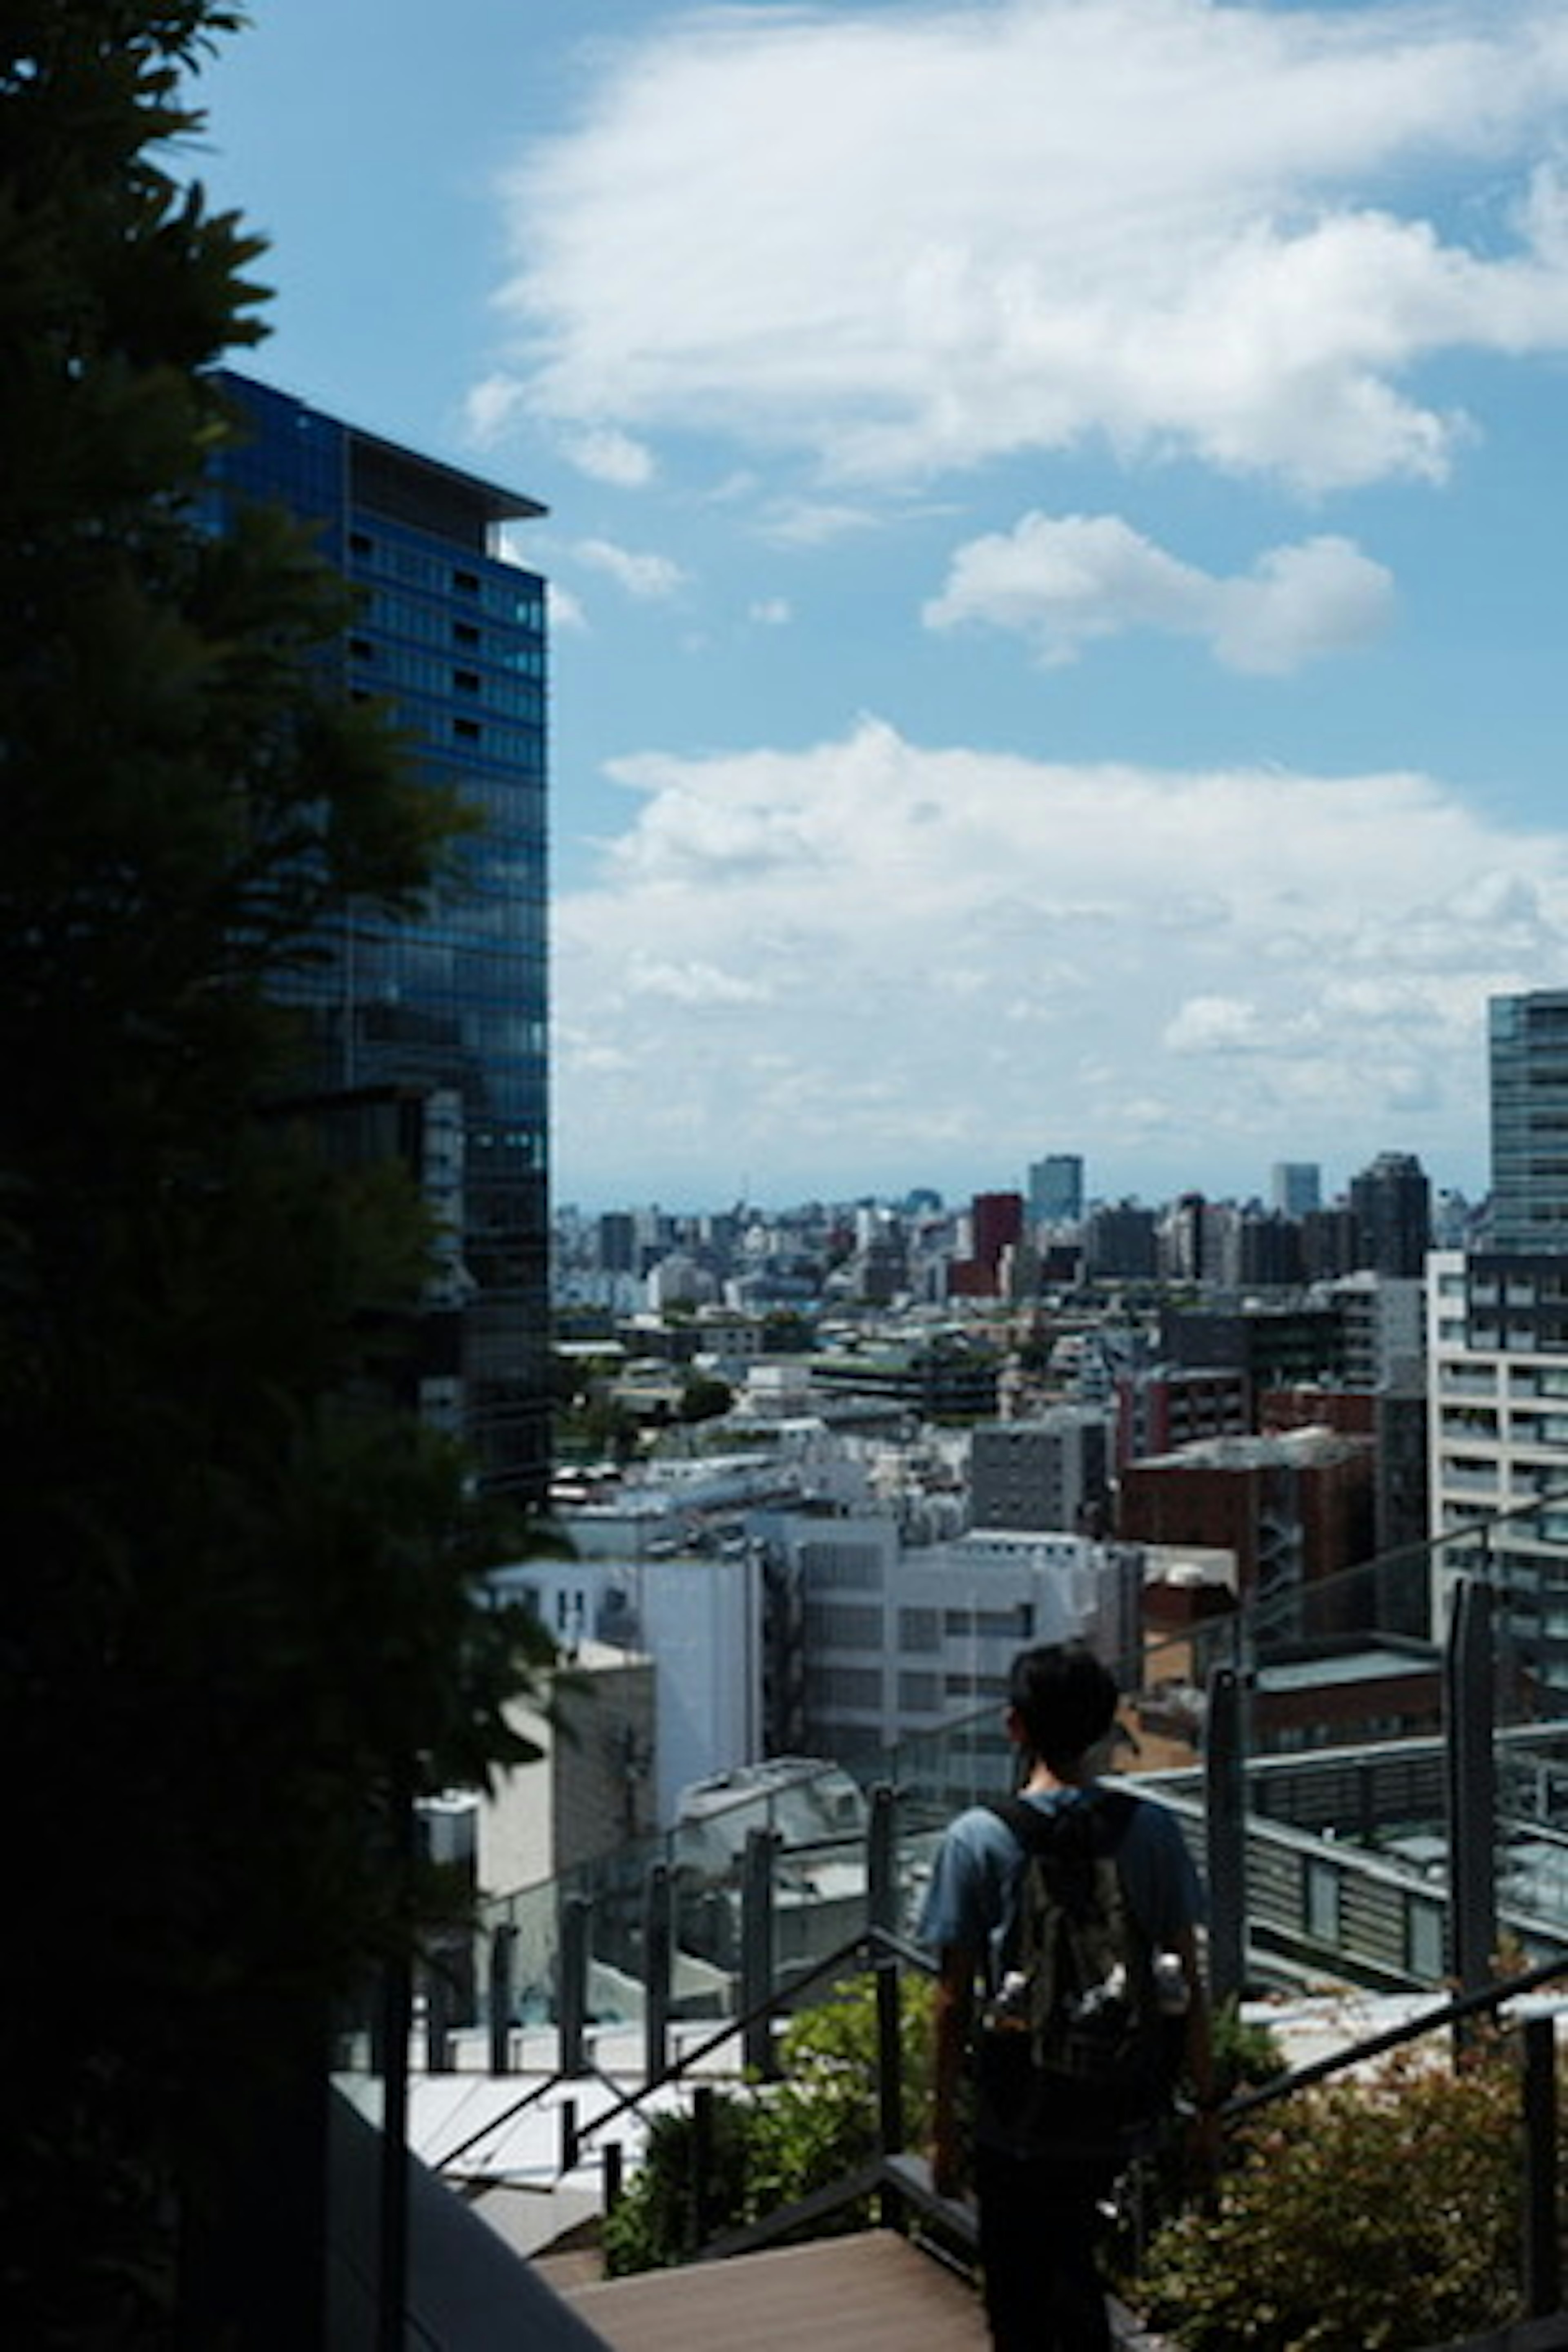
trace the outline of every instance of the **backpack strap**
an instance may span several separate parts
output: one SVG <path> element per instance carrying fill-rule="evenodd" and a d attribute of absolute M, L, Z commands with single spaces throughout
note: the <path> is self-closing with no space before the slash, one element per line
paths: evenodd
<path fill-rule="evenodd" d="M 1130 1825 L 1138 1800 L 1126 1790 L 1098 1786 L 1078 1805 L 1044 1811 L 1023 1797 L 1015 1795 L 985 1800 L 985 1808 L 1002 1820 L 1027 1855 L 1048 1855 L 1058 1849 L 1061 1826 L 1076 1816 L 1074 1825 L 1087 1832 L 1090 1853 L 1110 1855 L 1116 1852 Z"/>

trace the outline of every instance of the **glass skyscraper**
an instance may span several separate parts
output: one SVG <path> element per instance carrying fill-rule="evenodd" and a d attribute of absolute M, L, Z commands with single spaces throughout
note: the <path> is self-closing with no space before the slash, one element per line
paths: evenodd
<path fill-rule="evenodd" d="M 1491 999 L 1489 1006 L 1489 1057 L 1493 1248 L 1504 1252 L 1568 1251 L 1568 991 L 1545 991 Z"/>
<path fill-rule="evenodd" d="M 1084 1162 L 1079 1154 L 1050 1154 L 1030 1164 L 1028 1171 L 1028 1214 L 1033 1223 L 1078 1223 L 1083 1215 Z"/>
<path fill-rule="evenodd" d="M 219 379 L 249 429 L 214 466 L 213 520 L 220 530 L 234 497 L 280 503 L 315 526 L 321 551 L 360 593 L 341 651 L 342 691 L 388 702 L 432 782 L 448 788 L 482 820 L 424 919 L 395 924 L 346 906 L 318 962 L 289 984 L 310 1011 L 315 1089 L 324 1132 L 360 1155 L 392 1149 L 413 1164 L 445 1232 L 417 1386 L 421 1409 L 465 1438 L 487 1488 L 540 1499 L 549 1478 L 546 873 L 546 633 L 544 581 L 502 551 L 501 527 L 543 515 L 538 503 L 348 425 L 284 394 L 228 372 Z"/>

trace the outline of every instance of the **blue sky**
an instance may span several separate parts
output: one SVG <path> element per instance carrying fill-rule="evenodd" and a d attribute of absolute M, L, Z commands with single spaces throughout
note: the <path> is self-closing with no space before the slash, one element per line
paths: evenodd
<path fill-rule="evenodd" d="M 195 169 L 269 240 L 270 333 L 254 370 L 358 423 L 485 472 L 549 503 L 519 548 L 552 583 L 556 1196 L 687 1205 L 1014 1184 L 1044 1151 L 1081 1150 L 1094 1192 L 1262 1192 L 1275 1160 L 1320 1159 L 1331 1187 L 1385 1148 L 1418 1150 L 1436 1182 L 1485 1187 L 1484 1002 L 1499 990 L 1568 984 L 1562 499 L 1568 440 L 1568 17 L 1531 0 L 1289 6 L 1259 0 L 877 0 L 693 9 L 581 0 L 256 0 L 257 24 L 224 46 L 196 91 L 209 121 Z"/>

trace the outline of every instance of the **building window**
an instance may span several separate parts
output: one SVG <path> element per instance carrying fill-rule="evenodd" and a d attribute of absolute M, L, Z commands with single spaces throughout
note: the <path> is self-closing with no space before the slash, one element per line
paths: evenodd
<path fill-rule="evenodd" d="M 804 1612 L 804 1628 L 808 1644 L 832 1649 L 880 1650 L 883 1637 L 882 1613 L 879 1605 L 810 1600 Z"/>
<path fill-rule="evenodd" d="M 904 1653 L 929 1654 L 936 1652 L 941 1647 L 941 1614 L 935 1608 L 904 1607 L 899 1611 L 899 1647 Z"/>
<path fill-rule="evenodd" d="M 822 1704 L 833 1707 L 844 1706 L 864 1710 L 879 1710 L 882 1704 L 882 1679 L 879 1668 L 828 1667 L 811 1678 Z"/>

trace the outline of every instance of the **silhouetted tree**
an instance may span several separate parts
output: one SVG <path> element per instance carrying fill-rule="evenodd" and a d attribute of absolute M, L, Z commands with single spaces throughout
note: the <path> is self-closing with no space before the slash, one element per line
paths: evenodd
<path fill-rule="evenodd" d="M 0 2017 L 7 2117 L 0 2329 L 8 2344 L 130 2346 L 166 2340 L 179 2244 L 216 2223 L 237 2148 L 299 2062 L 299 2027 L 416 1930 L 416 1897 L 386 1859 L 389 1809 L 411 1790 L 482 1778 L 522 1752 L 501 1714 L 541 1637 L 479 1603 L 476 1574 L 505 1538 L 468 1495 L 456 1452 L 385 1402 L 384 1353 L 416 1305 L 426 1256 L 419 1203 L 395 1171 L 333 1172 L 303 1123 L 275 1116 L 296 1038 L 277 986 L 349 891 L 395 915 L 418 907 L 457 816 L 405 763 L 378 717 L 337 699 L 321 656 L 345 619 L 344 593 L 283 519 L 258 513 L 220 537 L 203 526 L 206 465 L 229 425 L 205 370 L 255 337 L 254 242 L 178 177 L 195 116 L 184 94 L 206 43 L 237 21 L 204 0 L 11 0 L 0 33 L 0 1719 L 5 1727 L 8 1908 Z"/>

